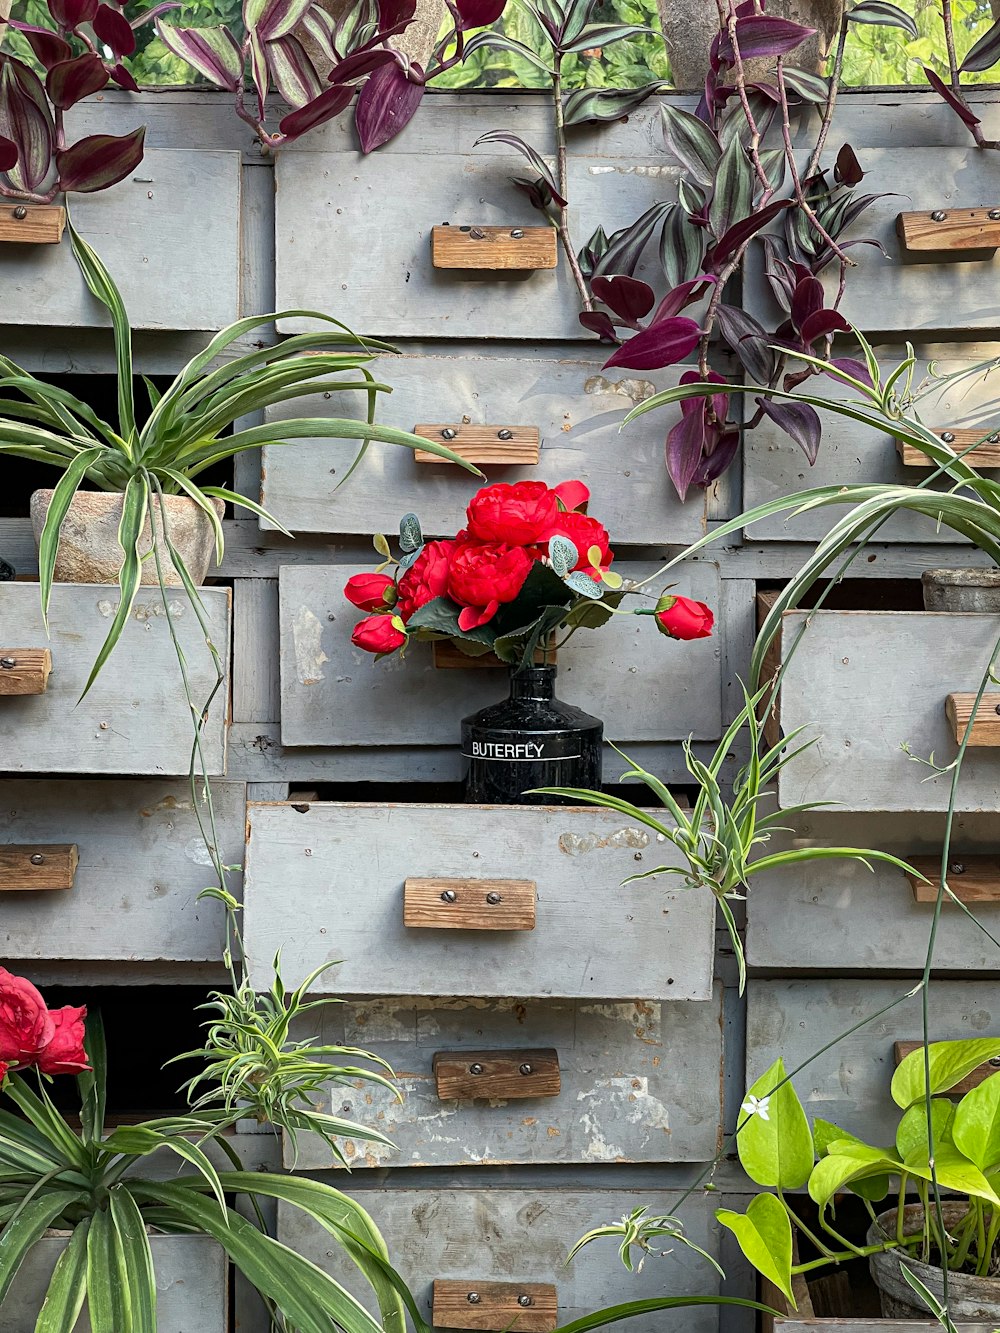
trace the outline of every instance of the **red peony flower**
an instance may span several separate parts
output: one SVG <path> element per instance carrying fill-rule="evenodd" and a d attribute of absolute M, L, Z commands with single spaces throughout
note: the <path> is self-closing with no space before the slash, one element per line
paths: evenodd
<path fill-rule="evenodd" d="M 455 543 L 452 554 L 448 585 L 449 596 L 464 608 L 459 617 L 459 627 L 466 632 L 491 620 L 501 604 L 513 601 L 521 590 L 532 565 L 532 557 L 519 546 L 510 546 L 503 544 Z"/>
<path fill-rule="evenodd" d="M 84 1044 L 86 1007 L 67 1006 L 49 1013 L 54 1025 L 54 1033 L 51 1039 L 38 1054 L 35 1062 L 41 1072 L 49 1075 L 70 1074 L 75 1075 L 90 1069 Z"/>
<path fill-rule="evenodd" d="M 421 607 L 430 601 L 445 594 L 447 590 L 451 553 L 455 543 L 451 541 L 430 541 L 425 544 L 416 561 L 399 579 L 397 613 L 405 623 Z"/>
<path fill-rule="evenodd" d="M 5 1064 L 31 1064 L 38 1054 L 52 1039 L 55 1033 L 55 1022 L 38 990 L 27 980 L 0 968 L 0 1060 Z"/>
<path fill-rule="evenodd" d="M 660 600 L 655 617 L 659 631 L 670 637 L 681 640 L 689 640 L 710 637 L 714 623 L 714 614 L 706 604 L 682 596 L 666 594 Z"/>
<path fill-rule="evenodd" d="M 605 528 L 595 519 L 577 512 L 567 512 L 560 515 L 545 540 L 560 534 L 574 543 L 578 552 L 578 559 L 574 568 L 588 573 L 596 581 L 600 581 L 600 572 L 591 563 L 588 553 L 593 546 L 600 549 L 600 569 L 607 569 L 614 558 L 609 545 L 609 536 Z"/>
<path fill-rule="evenodd" d="M 514 484 L 500 483 L 481 489 L 473 498 L 467 510 L 469 535 L 483 543 L 500 543 L 512 546 L 529 546 L 541 540 L 559 515 L 557 496 L 544 482 L 524 481 Z"/>
<path fill-rule="evenodd" d="M 581 509 L 583 505 L 587 503 L 590 497 L 589 488 L 579 480 L 568 480 L 557 485 L 554 489 L 560 503 L 568 511 L 575 511 Z"/>
<path fill-rule="evenodd" d="M 381 611 L 394 605 L 396 600 L 395 584 L 392 578 L 387 575 L 373 572 L 354 575 L 348 580 L 344 590 L 346 598 L 359 609 L 372 612 Z"/>
<path fill-rule="evenodd" d="M 377 654 L 385 654 L 394 652 L 406 642 L 407 636 L 392 623 L 395 617 L 388 614 L 379 615 L 375 614 L 364 619 L 356 625 L 352 634 L 352 643 L 365 651 Z"/>

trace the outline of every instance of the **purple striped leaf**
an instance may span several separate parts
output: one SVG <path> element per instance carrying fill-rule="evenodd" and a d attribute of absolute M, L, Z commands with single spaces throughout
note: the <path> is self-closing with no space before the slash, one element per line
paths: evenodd
<path fill-rule="evenodd" d="M 510 177 L 510 182 L 514 187 L 527 196 L 533 207 L 544 212 L 552 201 L 552 192 L 546 180 L 542 178 Z"/>
<path fill-rule="evenodd" d="M 924 65 L 924 72 L 931 86 L 948 104 L 955 111 L 970 130 L 980 124 L 980 118 L 974 114 L 954 92 L 948 87 L 934 70 Z"/>
<path fill-rule="evenodd" d="M 97 13 L 99 0 L 47 0 L 48 8 L 53 19 L 61 29 L 76 29 L 80 24 L 92 22 Z"/>
<path fill-rule="evenodd" d="M 505 143 L 523 155 L 533 168 L 549 185 L 553 197 L 562 208 L 568 203 L 559 193 L 554 173 L 537 151 L 518 136 L 508 131 L 496 130 L 482 134 L 475 142 L 473 146 L 478 146 L 483 143 Z"/>
<path fill-rule="evenodd" d="M 626 90 L 594 88 L 583 88 L 570 93 L 564 100 L 564 123 L 568 126 L 589 123 L 609 123 L 626 116 L 643 104 L 649 97 L 666 91 L 672 86 L 667 83 L 653 82 L 640 87 Z"/>
<path fill-rule="evenodd" d="M 285 116 L 279 124 L 280 133 L 289 140 L 296 138 L 310 130 L 336 117 L 350 104 L 354 94 L 354 88 L 349 85 L 332 85 L 311 102 Z"/>
<path fill-rule="evenodd" d="M 595 276 L 622 274 L 632 275 L 645 248 L 658 228 L 669 214 L 674 205 L 658 202 L 631 225 L 613 234 L 608 247 L 596 265 L 594 272 Z"/>
<path fill-rule="evenodd" d="M 660 108 L 664 142 L 667 148 L 697 183 L 707 188 L 712 187 L 722 149 L 715 132 L 698 117 L 679 107 L 665 103 Z"/>
<path fill-rule="evenodd" d="M 605 364 L 605 368 L 620 367 L 645 370 L 661 368 L 682 361 L 696 346 L 700 336 L 700 327 L 696 321 L 686 317 L 672 317 L 654 323 L 622 345 Z"/>
<path fill-rule="evenodd" d="M 40 64 L 47 70 L 57 63 L 72 58 L 74 50 L 67 41 L 47 28 L 36 27 L 11 20 L 9 26 L 23 34 Z"/>
<path fill-rule="evenodd" d="M 28 192 L 36 192 L 50 174 L 55 135 L 54 126 L 44 88 L 34 72 L 13 57 L 0 57 L 0 135 L 14 142 L 17 147 L 17 164 L 7 173 L 14 188 Z"/>
<path fill-rule="evenodd" d="M 390 50 L 383 48 L 377 48 L 353 52 L 335 65 L 328 76 L 329 82 L 340 85 L 351 83 L 373 72 L 385 64 L 396 61 L 398 57 Z"/>
<path fill-rule="evenodd" d="M 300 42 L 293 35 L 286 35 L 265 44 L 266 54 L 272 76 L 280 94 L 291 107 L 298 108 L 304 106 L 319 96 L 324 90 L 324 85 L 313 63 Z"/>
<path fill-rule="evenodd" d="M 756 398 L 755 401 L 762 411 L 802 449 L 810 465 L 815 464 L 821 441 L 822 425 L 818 413 L 810 404 L 795 402 L 778 402 L 765 398 Z"/>
<path fill-rule="evenodd" d="M 703 404 L 699 402 L 697 411 L 688 412 L 672 427 L 667 436 L 665 450 L 667 471 L 682 503 L 686 500 L 687 493 L 695 478 L 701 464 L 706 444 L 706 415 Z"/>
<path fill-rule="evenodd" d="M 659 305 L 654 316 L 654 322 L 677 315 L 687 306 L 702 297 L 709 286 L 715 283 L 715 277 L 701 275 L 679 284 L 666 293 Z"/>
<path fill-rule="evenodd" d="M 75 58 L 55 65 L 48 73 L 46 80 L 46 90 L 53 105 L 63 110 L 70 108 L 80 101 L 104 88 L 109 81 L 109 76 L 102 60 L 97 55 L 86 53 Z"/>
<path fill-rule="evenodd" d="M 270 76 L 263 43 L 255 29 L 249 31 L 250 62 L 253 79 L 257 94 L 261 115 L 270 87 Z"/>
<path fill-rule="evenodd" d="M 800 330 L 811 315 L 823 309 L 825 302 L 825 293 L 822 283 L 812 275 L 799 279 L 794 289 L 791 302 L 791 319 L 795 329 Z"/>
<path fill-rule="evenodd" d="M 730 306 L 723 303 L 717 307 L 716 318 L 720 333 L 725 341 L 732 349 L 749 375 L 758 384 L 765 385 L 769 383 L 774 372 L 774 354 L 769 345 L 775 340 L 754 318 L 738 307 Z"/>
<path fill-rule="evenodd" d="M 126 67 L 118 62 L 109 72 L 110 79 L 121 88 L 132 93 L 137 93 L 140 91 L 139 86 L 132 75 Z"/>
<path fill-rule="evenodd" d="M 132 28 L 136 30 L 163 14 L 184 7 L 180 0 L 162 0 L 164 1 L 144 11 L 131 20 Z"/>
<path fill-rule="evenodd" d="M 292 32 L 312 5 L 313 0 L 270 0 L 256 26 L 257 33 L 262 41 L 268 42 L 277 40 Z"/>
<path fill-rule="evenodd" d="M 414 116 L 424 95 L 425 85 L 410 78 L 400 64 L 394 61 L 383 65 L 373 73 L 363 87 L 359 95 L 355 113 L 355 122 L 362 151 L 367 154 L 388 142 L 399 134 Z M 414 63 L 410 69 L 420 77 L 423 73 L 422 67 Z"/>
<path fill-rule="evenodd" d="M 715 246 L 710 248 L 706 256 L 706 268 L 718 270 L 755 235 L 770 223 L 780 212 L 792 206 L 794 201 L 786 199 L 773 201 L 749 217 L 733 225 L 722 237 Z"/>
<path fill-rule="evenodd" d="M 843 372 L 869 387 L 873 387 L 871 376 L 867 366 L 862 362 L 852 358 L 834 358 L 830 360 L 829 365 Z M 830 375 L 829 370 L 822 373 Z M 836 375 L 830 377 L 837 379 Z"/>
<path fill-rule="evenodd" d="M 854 5 L 846 15 L 848 22 L 897 27 L 906 31 L 911 38 L 916 39 L 919 35 L 917 26 L 913 18 L 895 5 L 883 0 L 861 0 L 861 3 Z"/>
<path fill-rule="evenodd" d="M 132 55 L 136 48 L 136 40 L 132 27 L 123 14 L 108 4 L 101 4 L 93 21 L 94 30 L 99 39 L 111 49 L 117 59 Z"/>
<path fill-rule="evenodd" d="M 970 49 L 961 66 L 960 72 L 981 72 L 987 70 L 1000 61 L 1000 20 L 997 20 L 987 31 Z"/>
<path fill-rule="evenodd" d="M 241 86 L 244 70 L 243 56 L 239 45 L 227 27 L 221 26 L 201 28 L 187 28 L 164 24 L 156 21 L 157 35 L 167 48 L 216 86 L 235 92 Z"/>
<path fill-rule="evenodd" d="M 849 332 L 851 327 L 846 319 L 839 311 L 831 309 L 822 309 L 810 315 L 805 321 L 799 330 L 802 341 L 807 347 L 820 338 L 824 338 L 836 332 Z"/>
<path fill-rule="evenodd" d="M 742 60 L 763 57 L 777 57 L 794 50 L 817 31 L 786 19 L 764 15 L 753 15 L 738 19 L 735 26 L 736 38 Z M 727 64 L 734 64 L 735 56 L 731 39 L 728 30 L 723 32 L 716 38 L 718 57 Z"/>
<path fill-rule="evenodd" d="M 119 182 L 138 166 L 143 156 L 145 127 L 140 127 L 126 136 L 93 135 L 85 138 L 56 155 L 60 189 L 65 192 L 91 193 L 105 189 Z"/>
<path fill-rule="evenodd" d="M 9 172 L 16 166 L 18 158 L 18 145 L 12 140 L 0 135 L 0 172 L 5 173 Z"/>
<path fill-rule="evenodd" d="M 595 277 L 591 285 L 594 296 L 605 304 L 618 316 L 634 327 L 638 328 L 638 321 L 651 311 L 655 301 L 654 291 L 646 283 L 626 275 L 615 275 L 610 277 L 601 276 Z"/>
<path fill-rule="evenodd" d="M 461 30 L 466 31 L 490 26 L 498 20 L 504 12 L 506 0 L 456 0 L 456 7 L 459 17 Z"/>

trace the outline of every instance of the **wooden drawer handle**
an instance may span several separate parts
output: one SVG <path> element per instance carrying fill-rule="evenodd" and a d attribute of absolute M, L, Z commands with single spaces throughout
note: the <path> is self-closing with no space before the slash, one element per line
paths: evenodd
<path fill-rule="evenodd" d="M 404 883 L 404 925 L 413 928 L 519 931 L 533 930 L 535 925 L 536 882 L 524 880 L 430 878 L 407 878 Z"/>
<path fill-rule="evenodd" d="M 445 1051 L 434 1053 L 433 1068 L 439 1100 L 449 1100 L 463 1098 L 504 1100 L 557 1096 L 562 1088 L 558 1052 L 551 1048 L 541 1049 L 498 1051 Z"/>
<path fill-rule="evenodd" d="M 947 880 L 950 890 L 961 903 L 1000 902 L 1000 857 L 988 856 L 967 856 L 957 855 L 952 858 L 948 868 Z M 911 885 L 915 902 L 929 905 L 936 901 L 940 878 L 941 856 L 908 857 L 913 869 L 926 877 L 926 883 L 914 875 L 905 875 Z M 944 897 L 945 906 L 950 901 L 949 896 Z"/>
<path fill-rule="evenodd" d="M 949 1097 L 960 1097 L 973 1088 L 978 1086 L 988 1078 L 1000 1071 L 1000 1056 L 986 1061 L 974 1069 L 959 1083 L 942 1095 Z M 895 1041 L 894 1046 L 894 1060 L 897 1067 L 905 1057 L 914 1051 L 922 1048 L 923 1043 L 916 1041 Z"/>
<path fill-rule="evenodd" d="M 527 426 L 446 424 L 419 424 L 414 427 L 414 433 L 424 439 L 445 445 L 466 461 L 477 465 L 534 466 L 538 464 L 540 451 L 540 432 L 537 427 Z M 417 449 L 413 455 L 416 462 L 449 465 L 447 461 L 430 452 Z"/>
<path fill-rule="evenodd" d="M 45 692 L 52 667 L 52 658 L 50 649 L 26 648 L 0 648 L 0 696 L 15 696 L 38 695 Z"/>
<path fill-rule="evenodd" d="M 982 698 L 970 731 L 968 743 L 970 747 L 1000 747 L 1000 693 L 985 693 Z M 961 743 L 973 713 L 977 696 L 976 692 L 948 694 L 945 704 L 946 715 L 951 726 L 956 743 Z"/>
<path fill-rule="evenodd" d="M 451 640 L 435 640 L 432 645 L 433 666 L 437 669 L 509 669 L 509 665 L 505 663 L 491 651 L 474 656 L 464 653 Z M 535 651 L 534 658 L 536 665 L 555 664 L 558 660 L 554 634 L 550 639 L 548 649 L 539 646 Z"/>
<path fill-rule="evenodd" d="M 73 888 L 78 859 L 78 847 L 73 844 L 49 845 L 42 844 L 22 845 L 0 845 L 0 892 L 58 890 Z"/>
<path fill-rule="evenodd" d="M 433 227 L 431 239 L 433 267 L 441 269 L 496 271 L 528 271 L 557 268 L 558 259 L 556 231 L 553 227 L 468 225 L 458 226 L 444 224 Z"/>
<path fill-rule="evenodd" d="M 0 242 L 27 244 L 58 244 L 61 240 L 66 224 L 66 209 L 55 206 L 5 203 L 0 210 Z"/>
<path fill-rule="evenodd" d="M 433 1285 L 432 1323 L 435 1328 L 481 1330 L 490 1333 L 510 1329 L 512 1333 L 551 1333 L 557 1326 L 557 1297 L 555 1285 L 529 1282 L 524 1283 L 471 1280 L 465 1281 L 435 1279 Z"/>
<path fill-rule="evenodd" d="M 897 215 L 896 228 L 904 252 L 908 254 L 926 254 L 931 253 L 959 255 L 996 250 L 1000 244 L 1000 208 L 951 208 L 943 207 L 932 211 L 904 212 Z"/>
<path fill-rule="evenodd" d="M 979 468 L 1000 468 L 1000 431 L 989 436 L 983 428 L 943 428 L 933 432 L 957 454 L 962 454 L 962 461 Z M 913 445 L 897 440 L 897 451 L 904 466 L 930 468 L 936 465 L 926 454 Z"/>

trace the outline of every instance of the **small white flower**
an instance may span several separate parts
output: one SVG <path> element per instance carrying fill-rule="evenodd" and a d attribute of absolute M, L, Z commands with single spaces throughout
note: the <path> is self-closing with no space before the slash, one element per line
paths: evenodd
<path fill-rule="evenodd" d="M 758 1098 L 752 1094 L 748 1094 L 747 1101 L 742 1104 L 741 1110 L 749 1116 L 757 1115 L 766 1122 L 770 1121 L 768 1111 L 770 1098 L 766 1096 L 762 1098 Z"/>

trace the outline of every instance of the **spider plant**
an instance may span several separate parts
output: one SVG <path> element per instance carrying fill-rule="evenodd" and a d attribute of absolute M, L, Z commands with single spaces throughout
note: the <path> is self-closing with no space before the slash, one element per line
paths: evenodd
<path fill-rule="evenodd" d="M 285 529 L 254 501 L 227 488 L 203 483 L 199 478 L 216 464 L 259 446 L 314 438 L 358 440 L 361 448 L 343 480 L 347 480 L 373 440 L 429 451 L 482 475 L 445 447 L 374 421 L 378 394 L 391 391 L 365 367 L 381 352 L 394 350 L 386 343 L 360 339 L 332 317 L 306 310 L 242 318 L 221 331 L 183 368 L 162 395 L 146 380 L 150 411 L 140 423 L 134 392 L 131 327 L 121 293 L 99 256 L 70 224 L 72 247 L 88 288 L 111 314 L 117 369 L 117 422 L 103 421 L 90 406 L 62 388 L 39 380 L 7 358 L 0 356 L 0 387 L 16 396 L 0 399 L 0 453 L 25 458 L 61 469 L 39 542 L 39 576 L 43 617 L 47 617 L 62 522 L 75 495 L 85 481 L 97 489 L 124 494 L 118 537 L 122 552 L 117 611 L 83 692 L 87 692 L 122 634 L 140 584 L 144 557 L 140 549 L 145 526 L 157 519 L 168 553 L 193 603 L 199 601 L 196 588 L 170 538 L 163 496 L 188 496 L 212 524 L 217 562 L 223 560 L 224 532 L 212 499 L 225 501 L 265 518 L 284 533 Z M 352 390 L 364 392 L 368 405 L 367 420 L 305 417 L 238 429 L 239 420 L 280 403 L 324 392 Z M 299 315 L 329 325 L 327 332 L 296 335 L 272 345 L 222 359 L 235 342 L 281 318 Z"/>

